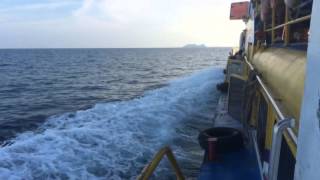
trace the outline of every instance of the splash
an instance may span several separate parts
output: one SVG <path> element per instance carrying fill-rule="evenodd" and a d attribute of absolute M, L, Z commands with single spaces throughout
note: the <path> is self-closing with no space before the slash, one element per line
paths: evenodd
<path fill-rule="evenodd" d="M 134 179 L 159 148 L 168 144 L 172 147 L 185 173 L 195 168 L 185 164 L 200 164 L 201 156 L 196 140 L 197 132 L 209 126 L 217 103 L 218 93 L 215 89 L 216 83 L 222 79 L 221 68 L 210 68 L 186 77 L 172 81 L 166 86 L 155 90 L 147 91 L 142 97 L 127 101 L 96 104 L 93 108 L 52 117 L 35 132 L 27 132 L 19 135 L 8 144 L 0 149 L 0 179 L 107 179 Z M 163 175 L 167 168 L 165 163 L 155 175 Z"/>

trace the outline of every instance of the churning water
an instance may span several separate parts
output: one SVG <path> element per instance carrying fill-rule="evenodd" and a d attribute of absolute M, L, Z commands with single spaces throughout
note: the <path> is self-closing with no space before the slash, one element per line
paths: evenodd
<path fill-rule="evenodd" d="M 207 49 L 124 49 L 18 50 L 0 50 L 0 96 L 1 100 L 0 109 L 1 137 L 5 142 L 0 151 L 0 179 L 135 179 L 145 165 L 162 146 L 168 145 L 172 148 L 185 176 L 194 176 L 201 161 L 202 154 L 196 139 L 199 132 L 211 125 L 218 98 L 218 93 L 215 89 L 215 85 L 223 78 L 222 70 L 228 50 L 224 48 L 209 48 Z M 169 179 L 173 177 L 168 162 L 164 161 L 155 173 L 154 178 L 159 179 Z"/>

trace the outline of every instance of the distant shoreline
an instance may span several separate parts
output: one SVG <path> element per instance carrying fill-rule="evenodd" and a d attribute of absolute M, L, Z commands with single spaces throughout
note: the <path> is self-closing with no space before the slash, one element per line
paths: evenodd
<path fill-rule="evenodd" d="M 182 47 L 183 48 L 206 48 L 208 47 L 204 44 L 198 44 L 200 45 L 196 44 L 188 44 Z"/>

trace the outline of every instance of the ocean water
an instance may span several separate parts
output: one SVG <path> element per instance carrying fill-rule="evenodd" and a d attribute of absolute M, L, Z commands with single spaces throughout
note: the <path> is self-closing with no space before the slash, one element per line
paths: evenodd
<path fill-rule="evenodd" d="M 135 179 L 145 165 L 161 147 L 168 145 L 172 148 L 185 176 L 195 176 L 202 159 L 202 153 L 197 142 L 197 133 L 211 125 L 219 95 L 215 88 L 216 83 L 223 79 L 222 71 L 229 48 L 210 48 L 206 49 L 64 49 L 0 50 L 0 136 L 3 145 L 0 149 L 0 179 Z M 170 170 L 170 166 L 165 159 L 154 174 L 154 179 L 167 179 L 174 178 L 174 174 Z"/>

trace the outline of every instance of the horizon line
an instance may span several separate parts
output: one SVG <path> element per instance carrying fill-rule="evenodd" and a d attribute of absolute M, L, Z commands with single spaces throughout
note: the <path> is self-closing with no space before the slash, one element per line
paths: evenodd
<path fill-rule="evenodd" d="M 12 47 L 0 48 L 0 50 L 18 49 L 179 49 L 177 48 L 186 49 L 198 49 L 215 48 L 232 48 L 232 46 L 216 46 L 198 47 L 182 47 L 184 46 L 178 47 L 178 46 L 176 47 Z"/>

